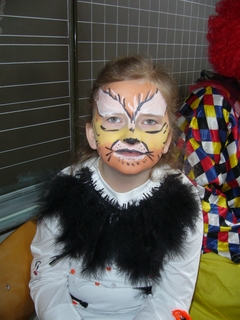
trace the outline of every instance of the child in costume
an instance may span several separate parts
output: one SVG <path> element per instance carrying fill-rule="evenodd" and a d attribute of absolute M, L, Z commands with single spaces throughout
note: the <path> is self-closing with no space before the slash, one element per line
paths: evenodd
<path fill-rule="evenodd" d="M 207 38 L 209 42 L 208 52 L 209 60 L 215 72 L 202 71 L 200 79 L 190 88 L 191 93 L 185 101 L 180 111 L 180 116 L 178 120 L 178 125 L 182 133 L 178 143 L 181 148 L 185 146 L 185 171 L 192 180 L 197 184 L 202 203 L 204 222 L 203 253 L 217 253 L 219 256 L 211 254 L 203 257 L 202 269 L 206 265 L 206 272 L 212 274 L 211 281 L 204 285 L 205 289 L 198 289 L 212 309 L 211 315 L 205 315 L 207 319 L 240 319 L 239 285 L 235 280 L 239 278 L 240 264 L 240 161 L 240 119 L 240 25 L 239 21 L 240 7 L 240 1 L 230 0 L 220 0 L 216 6 L 216 15 L 210 16 L 208 23 L 208 31 Z M 205 278 L 203 269 L 199 276 L 199 287 L 203 284 L 202 280 Z M 216 292 L 216 282 L 221 294 Z M 213 288 L 209 289 L 212 282 Z"/>
<path fill-rule="evenodd" d="M 30 286 L 31 293 L 39 319 L 76 319 L 147 320 L 160 319 L 164 320 L 189 319 L 188 312 L 194 290 L 198 269 L 203 231 L 202 216 L 199 199 L 195 188 L 188 178 L 173 166 L 176 161 L 172 140 L 176 127 L 175 111 L 178 97 L 175 81 L 162 68 L 139 56 L 132 56 L 117 59 L 106 64 L 94 84 L 90 101 L 91 115 L 86 124 L 86 136 L 88 144 L 81 151 L 81 156 L 78 163 L 66 168 L 49 183 L 42 198 L 39 211 L 37 231 L 31 246 L 33 257 Z"/>

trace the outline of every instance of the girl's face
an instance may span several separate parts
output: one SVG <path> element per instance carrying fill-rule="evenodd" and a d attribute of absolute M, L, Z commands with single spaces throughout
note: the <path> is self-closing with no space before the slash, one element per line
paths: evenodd
<path fill-rule="evenodd" d="M 167 106 L 165 101 L 158 89 L 151 83 L 132 80 L 113 83 L 99 90 L 95 98 L 96 104 L 96 108 L 91 126 L 87 126 L 86 130 L 89 143 L 92 148 L 97 150 L 100 157 L 105 164 L 125 174 L 135 174 L 150 169 L 156 164 L 163 154 L 167 152 L 171 141 L 171 137 L 168 116 L 166 110 Z"/>

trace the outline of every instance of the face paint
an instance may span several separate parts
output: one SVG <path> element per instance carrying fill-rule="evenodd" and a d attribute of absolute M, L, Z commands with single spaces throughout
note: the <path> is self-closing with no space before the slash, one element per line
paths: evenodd
<path fill-rule="evenodd" d="M 107 87 L 100 89 L 95 99 L 97 106 L 93 120 L 93 128 L 96 140 L 97 148 L 100 157 L 105 164 L 125 174 L 136 174 L 145 170 L 151 169 L 158 161 L 163 153 L 167 151 L 168 147 L 166 144 L 169 134 L 169 123 L 166 111 L 166 103 L 160 92 L 153 84 L 133 80 L 113 83 Z"/>

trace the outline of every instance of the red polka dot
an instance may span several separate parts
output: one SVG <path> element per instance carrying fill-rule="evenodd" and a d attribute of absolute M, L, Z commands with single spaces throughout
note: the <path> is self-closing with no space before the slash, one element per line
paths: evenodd
<path fill-rule="evenodd" d="M 111 271 L 111 267 L 107 266 L 106 269 L 107 271 Z"/>
<path fill-rule="evenodd" d="M 76 272 L 76 270 L 75 269 L 71 269 L 70 272 L 71 274 L 75 274 Z"/>
<path fill-rule="evenodd" d="M 95 282 L 96 287 L 97 286 L 100 286 L 100 283 L 99 282 Z"/>

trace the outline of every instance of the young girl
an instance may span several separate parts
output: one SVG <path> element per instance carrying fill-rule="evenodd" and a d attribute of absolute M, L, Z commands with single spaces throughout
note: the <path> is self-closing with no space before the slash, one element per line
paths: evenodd
<path fill-rule="evenodd" d="M 139 56 L 121 58 L 106 64 L 95 82 L 90 100 L 91 116 L 86 125 L 86 134 L 88 145 L 83 149 L 81 157 L 77 164 L 65 169 L 58 176 L 51 180 L 41 200 L 37 231 L 31 247 L 33 256 L 30 285 L 31 293 L 39 319 L 90 319 L 122 319 L 126 320 L 177 319 L 189 319 L 188 312 L 194 290 L 198 269 L 203 229 L 201 212 L 195 188 L 183 174 L 174 168 L 175 159 L 172 138 L 174 134 L 177 91 L 175 83 L 168 73 L 158 66 Z"/>

